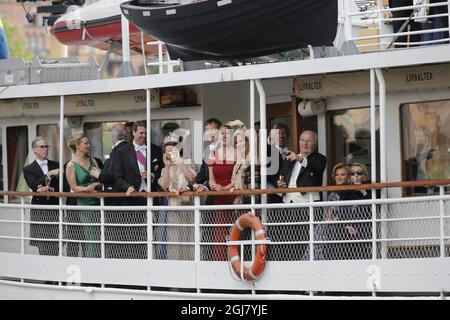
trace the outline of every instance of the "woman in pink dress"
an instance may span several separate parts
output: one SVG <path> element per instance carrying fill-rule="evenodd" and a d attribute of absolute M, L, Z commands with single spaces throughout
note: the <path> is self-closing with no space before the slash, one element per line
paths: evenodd
<path fill-rule="evenodd" d="M 219 140 L 221 143 L 220 147 L 214 150 L 211 154 L 209 160 L 209 183 L 211 190 L 218 191 L 230 191 L 234 186 L 231 180 L 236 159 L 236 155 L 233 143 L 233 133 L 229 125 L 221 125 Z M 233 224 L 235 219 L 233 211 L 224 210 L 220 210 L 213 213 L 213 219 L 214 224 Z M 229 227 L 215 227 L 212 233 L 212 242 L 226 242 L 226 236 L 228 233 Z M 214 261 L 226 261 L 227 259 L 226 245 L 213 246 L 212 259 Z M 214 205 L 229 205 L 233 204 L 235 197 L 234 195 L 227 195 L 223 196 L 215 196 L 213 201 Z"/>

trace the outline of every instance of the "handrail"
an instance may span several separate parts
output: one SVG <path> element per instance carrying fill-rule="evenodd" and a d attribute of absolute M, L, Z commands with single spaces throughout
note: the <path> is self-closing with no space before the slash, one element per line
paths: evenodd
<path fill-rule="evenodd" d="M 241 195 L 257 195 L 283 193 L 312 192 L 351 190 L 357 190 L 368 189 L 375 190 L 387 188 L 402 188 L 428 186 L 439 186 L 450 185 L 450 179 L 433 179 L 435 180 L 412 181 L 392 182 L 354 185 L 332 186 L 312 187 L 292 188 L 244 190 L 226 191 L 204 191 L 200 192 L 190 191 L 182 192 L 178 194 L 175 192 L 134 192 L 129 197 L 168 197 L 189 196 L 204 196 Z M 0 191 L 0 196 L 18 196 L 16 197 L 33 196 L 72 197 L 82 198 L 89 197 L 109 198 L 128 197 L 126 193 L 110 192 L 76 193 L 72 192 L 44 192 L 40 193 L 30 192 L 22 192 Z"/>

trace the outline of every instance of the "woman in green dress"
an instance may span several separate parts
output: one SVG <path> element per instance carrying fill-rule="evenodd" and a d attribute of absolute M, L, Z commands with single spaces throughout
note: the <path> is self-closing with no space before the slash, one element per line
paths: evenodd
<path fill-rule="evenodd" d="M 88 137 L 84 134 L 75 134 L 69 141 L 68 146 L 73 153 L 72 160 L 68 162 L 66 170 L 67 180 L 73 192 L 82 193 L 84 192 L 95 193 L 97 188 L 102 186 L 95 177 L 90 174 L 90 170 L 94 167 L 99 167 L 95 160 L 89 156 L 90 148 L 90 143 Z M 84 241 L 100 241 L 100 226 L 88 226 L 85 224 L 100 223 L 100 216 L 98 211 L 87 210 L 85 211 L 79 211 L 79 221 L 83 224 L 82 229 L 84 237 Z M 100 257 L 100 243 L 85 242 L 82 247 L 83 257 Z M 77 197 L 77 205 L 90 206 L 96 206 L 100 204 L 100 198 L 91 197 Z"/>

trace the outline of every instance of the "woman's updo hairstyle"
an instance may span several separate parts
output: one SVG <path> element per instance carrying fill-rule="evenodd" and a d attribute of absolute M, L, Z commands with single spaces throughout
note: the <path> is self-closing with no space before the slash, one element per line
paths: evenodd
<path fill-rule="evenodd" d="M 68 148 L 74 153 L 76 152 L 76 146 L 80 144 L 82 139 L 86 137 L 87 139 L 87 135 L 84 133 L 80 133 L 73 135 L 69 140 L 67 144 Z"/>

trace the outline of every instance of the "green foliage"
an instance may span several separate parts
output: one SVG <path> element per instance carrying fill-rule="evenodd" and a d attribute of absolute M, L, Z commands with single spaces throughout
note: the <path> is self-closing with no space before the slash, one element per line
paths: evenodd
<path fill-rule="evenodd" d="M 14 26 L 8 21 L 7 17 L 3 17 L 2 20 L 5 34 L 7 38 L 9 48 L 10 58 L 22 58 L 25 60 L 32 60 L 33 55 L 28 49 L 28 40 L 24 37 L 23 33 L 18 26 Z"/>

